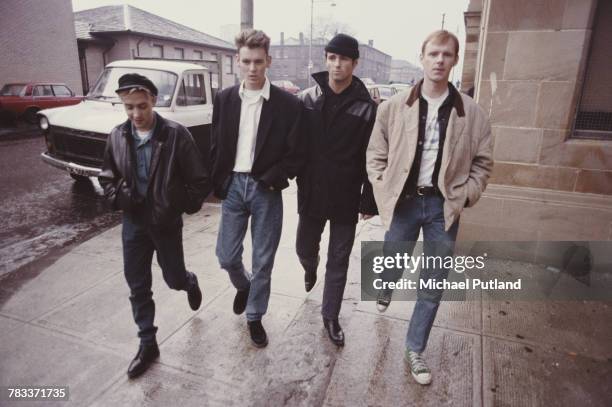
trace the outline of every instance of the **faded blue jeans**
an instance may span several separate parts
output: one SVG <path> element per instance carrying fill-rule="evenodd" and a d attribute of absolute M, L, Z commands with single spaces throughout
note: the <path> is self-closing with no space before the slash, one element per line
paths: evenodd
<path fill-rule="evenodd" d="M 445 232 L 445 227 L 443 206 L 444 198 L 438 195 L 417 196 L 419 195 L 401 201 L 396 207 L 390 227 L 385 236 L 385 242 L 416 242 L 419 236 L 420 229 L 423 229 L 424 256 L 452 256 L 458 229 L 458 220 Z M 443 290 L 427 289 L 418 288 L 417 299 L 409 325 L 406 340 L 406 347 L 419 353 L 424 351 L 436 316 Z M 449 272 L 448 268 L 422 268 L 418 279 L 423 280 L 435 279 L 439 281 L 446 278 Z M 409 246 L 408 254 L 412 255 L 414 243 Z"/>
<path fill-rule="evenodd" d="M 244 173 L 234 173 L 226 198 L 222 203 L 221 223 L 217 241 L 216 253 L 221 267 L 228 272 L 231 282 L 237 290 L 244 290 L 251 286 L 246 309 L 246 316 L 249 321 L 260 320 L 267 310 L 271 287 L 271 274 L 277 249 L 279 244 L 282 229 L 283 207 L 281 191 L 269 191 L 248 174 Z M 251 220 L 252 256 L 252 274 L 246 270 L 242 261 L 243 245 L 250 216 Z"/>

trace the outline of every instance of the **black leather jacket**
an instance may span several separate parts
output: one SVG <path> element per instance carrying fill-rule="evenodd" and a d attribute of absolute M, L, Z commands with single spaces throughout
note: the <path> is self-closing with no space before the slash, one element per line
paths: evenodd
<path fill-rule="evenodd" d="M 112 210 L 120 210 L 138 217 L 153 226 L 166 226 L 178 224 L 182 213 L 194 213 L 199 210 L 211 189 L 207 163 L 197 147 L 193 138 L 187 129 L 178 123 L 163 118 L 156 113 L 156 125 L 151 140 L 153 142 L 146 198 L 140 197 L 136 188 L 136 157 L 132 141 L 132 126 L 129 120 L 114 128 L 111 132 L 107 141 L 102 170 L 98 177 Z"/>

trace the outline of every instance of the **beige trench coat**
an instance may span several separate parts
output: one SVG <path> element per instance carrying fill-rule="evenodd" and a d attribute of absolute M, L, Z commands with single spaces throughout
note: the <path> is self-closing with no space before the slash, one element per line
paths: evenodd
<path fill-rule="evenodd" d="M 449 119 L 438 180 L 438 186 L 445 200 L 444 205 L 445 228 L 447 231 L 458 218 L 463 208 L 476 204 L 485 189 L 493 166 L 491 140 L 491 130 L 488 116 L 483 109 L 468 96 L 455 91 L 461 98 L 455 98 Z M 379 106 L 375 123 L 366 154 L 368 176 L 373 188 L 375 198 L 383 224 L 389 229 L 395 208 L 408 177 L 414 158 L 418 139 L 420 86 L 418 85 L 408 90 L 397 94 Z"/>

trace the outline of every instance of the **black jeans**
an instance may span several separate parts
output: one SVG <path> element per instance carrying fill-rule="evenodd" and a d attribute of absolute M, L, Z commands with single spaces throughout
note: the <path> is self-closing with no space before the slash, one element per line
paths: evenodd
<path fill-rule="evenodd" d="M 355 238 L 356 224 L 352 223 L 341 223 L 330 221 L 330 233 L 322 308 L 321 312 L 323 317 L 329 319 L 337 319 L 340 312 L 344 290 L 346 284 L 349 259 Z M 327 220 L 300 215 L 297 232 L 296 249 L 300 262 L 307 272 L 316 272 L 318 261 L 320 240 Z"/>
<path fill-rule="evenodd" d="M 155 335 L 158 327 L 154 326 L 155 306 L 152 296 L 152 278 L 151 267 L 154 250 L 157 255 L 157 261 L 161 268 L 164 280 L 171 289 L 180 290 L 187 290 L 196 284 L 194 275 L 185 269 L 182 240 L 182 223 L 163 230 L 153 228 L 124 213 L 122 228 L 122 234 L 124 269 L 124 274 L 130 290 L 130 299 L 134 319 L 139 329 L 138 335 L 143 344 L 156 342 Z"/>

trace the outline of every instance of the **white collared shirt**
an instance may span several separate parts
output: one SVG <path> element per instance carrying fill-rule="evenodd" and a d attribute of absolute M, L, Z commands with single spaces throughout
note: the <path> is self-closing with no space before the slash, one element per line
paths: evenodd
<path fill-rule="evenodd" d="M 233 171 L 240 172 L 250 172 L 253 165 L 256 141 L 260 118 L 264 99 L 269 101 L 270 93 L 270 82 L 267 77 L 261 90 L 249 90 L 245 88 L 244 80 L 241 84 L 239 90 L 239 95 L 242 101 L 241 106 L 239 129 L 239 134 L 237 144 L 237 152 Z"/>

